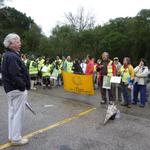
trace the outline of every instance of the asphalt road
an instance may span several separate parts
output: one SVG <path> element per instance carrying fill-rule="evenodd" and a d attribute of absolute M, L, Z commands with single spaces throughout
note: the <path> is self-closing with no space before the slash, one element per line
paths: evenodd
<path fill-rule="evenodd" d="M 2 87 L 0 87 L 0 150 L 4 144 L 8 146 L 7 150 L 149 150 L 150 148 L 150 108 L 149 103 L 144 109 L 134 106 L 130 109 L 124 108 L 118 105 L 121 112 L 121 118 L 109 122 L 105 127 L 103 124 L 104 119 L 106 110 L 106 106 L 100 106 L 100 98 L 98 90 L 96 95 L 92 96 L 80 95 L 64 92 L 62 88 L 56 88 L 49 90 L 43 90 L 39 88 L 37 91 L 33 91 L 29 92 L 29 100 L 31 103 L 37 114 L 36 116 L 33 115 L 27 110 L 25 122 L 24 127 L 24 135 L 30 135 L 32 137 L 29 144 L 21 147 L 11 147 L 7 144 L 7 102 L 5 94 Z M 37 131 L 35 136 L 32 135 Z"/>

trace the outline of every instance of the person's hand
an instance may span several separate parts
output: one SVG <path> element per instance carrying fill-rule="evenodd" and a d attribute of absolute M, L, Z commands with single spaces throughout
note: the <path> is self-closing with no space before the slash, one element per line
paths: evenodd
<path fill-rule="evenodd" d="M 139 68 L 142 68 L 144 64 L 143 64 L 142 60 L 139 65 Z"/>

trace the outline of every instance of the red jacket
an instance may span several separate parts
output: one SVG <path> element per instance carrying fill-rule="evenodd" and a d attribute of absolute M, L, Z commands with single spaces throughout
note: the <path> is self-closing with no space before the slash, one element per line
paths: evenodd
<path fill-rule="evenodd" d="M 93 75 L 94 73 L 94 61 L 93 60 L 89 60 L 88 64 L 87 62 L 86 70 L 85 74 L 88 75 Z"/>

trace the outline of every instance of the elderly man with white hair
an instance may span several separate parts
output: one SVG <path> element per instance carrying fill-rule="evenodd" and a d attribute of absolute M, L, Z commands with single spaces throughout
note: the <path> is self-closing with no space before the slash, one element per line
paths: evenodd
<path fill-rule="evenodd" d="M 11 33 L 6 36 L 3 43 L 6 49 L 6 50 L 3 56 L 2 67 L 2 75 L 4 87 L 4 89 L 7 95 L 8 101 L 8 130 L 9 130 L 8 134 L 9 134 L 8 138 L 12 145 L 23 145 L 28 143 L 28 139 L 23 138 L 21 133 L 22 131 L 22 123 L 25 110 L 25 107 L 27 99 L 27 92 L 30 88 L 30 81 L 28 72 L 24 64 L 21 59 L 21 57 L 19 53 L 21 48 L 21 43 L 20 38 L 17 34 L 13 33 Z"/>
<path fill-rule="evenodd" d="M 115 100 L 114 98 L 114 94 L 111 87 L 109 88 L 111 89 L 108 89 L 105 87 L 103 85 L 105 79 L 109 81 L 111 78 L 111 77 L 116 75 L 116 67 L 113 62 L 113 61 L 109 59 L 109 53 L 107 52 L 103 52 L 101 58 L 102 56 L 102 60 L 101 62 L 97 67 L 97 71 L 99 72 L 100 76 L 100 90 L 102 98 L 101 104 L 106 104 L 107 102 L 107 92 L 108 90 L 109 104 L 113 104 Z"/>

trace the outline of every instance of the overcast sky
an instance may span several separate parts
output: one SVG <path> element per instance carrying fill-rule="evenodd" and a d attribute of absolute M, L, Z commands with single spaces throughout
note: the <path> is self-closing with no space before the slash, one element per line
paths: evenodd
<path fill-rule="evenodd" d="M 59 23 L 64 22 L 64 13 L 70 12 L 76 13 L 78 8 L 83 7 L 84 7 L 86 11 L 89 11 L 95 14 L 97 24 L 102 24 L 106 22 L 110 19 L 116 18 L 117 17 L 121 17 L 134 16 L 142 9 L 150 9 L 150 0 L 41 0 L 12 0 L 8 5 L 12 7 L 14 7 L 18 10 L 24 13 L 28 16 L 32 16 L 30 17 L 42 28 L 43 32 L 47 35 L 49 35 L 52 29 L 55 25 Z"/>

